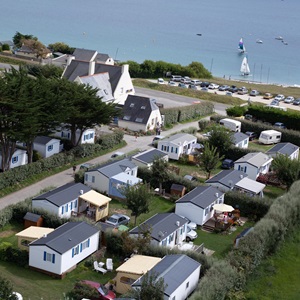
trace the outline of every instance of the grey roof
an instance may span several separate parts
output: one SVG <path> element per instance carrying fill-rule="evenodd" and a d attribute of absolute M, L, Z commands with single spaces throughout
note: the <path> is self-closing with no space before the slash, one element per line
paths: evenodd
<path fill-rule="evenodd" d="M 179 222 L 180 226 L 187 223 L 188 221 L 182 217 L 174 213 L 158 213 L 144 222 L 139 226 L 136 227 L 129 231 L 130 234 L 138 234 L 140 233 L 140 229 L 144 227 L 146 228 L 150 228 L 151 230 L 151 237 L 157 241 L 161 241 L 174 232 L 178 229 L 178 225 L 175 223 Z"/>
<path fill-rule="evenodd" d="M 39 136 L 34 139 L 34 143 L 39 144 L 45 145 L 51 141 L 52 140 L 58 141 L 59 143 L 59 140 L 52 137 L 43 136 Z"/>
<path fill-rule="evenodd" d="M 50 191 L 36 197 L 32 199 L 32 201 L 39 200 L 46 200 L 55 205 L 59 207 L 70 202 L 72 200 L 76 199 L 80 195 L 80 191 L 84 191 L 82 192 L 85 193 L 91 190 L 91 188 L 81 183 L 76 183 L 72 182 L 67 184 Z"/>
<path fill-rule="evenodd" d="M 10 40 L 6 40 L 4 41 L 0 41 L 0 46 L 2 46 L 6 44 L 10 46 L 11 47 L 15 46 L 14 45 L 14 43 Z"/>
<path fill-rule="evenodd" d="M 127 168 L 133 169 L 137 167 L 136 166 L 130 159 L 126 158 L 120 160 L 108 162 L 108 163 L 99 167 L 95 169 L 88 170 L 87 173 L 90 172 L 94 172 L 95 170 L 109 178 L 110 178 L 120 173 L 125 172 Z"/>
<path fill-rule="evenodd" d="M 122 120 L 125 121 L 144 124 L 148 124 L 147 123 L 152 112 L 152 111 L 159 110 L 157 106 L 154 102 L 154 101 L 147 97 L 144 97 L 132 95 L 128 95 L 124 105 L 122 115 L 123 115 Z"/>
<path fill-rule="evenodd" d="M 157 281 L 162 277 L 166 286 L 164 293 L 167 296 L 171 296 L 172 292 L 173 294 L 181 284 L 183 284 L 192 273 L 202 265 L 193 259 L 186 255 L 180 254 L 173 255 L 167 255 L 150 270 L 148 274 L 158 274 Z M 144 275 L 138 279 L 132 286 L 135 287 L 141 286 L 143 279 Z"/>
<path fill-rule="evenodd" d="M 30 246 L 46 246 L 51 249 L 61 254 L 66 252 L 89 238 L 93 235 L 100 231 L 99 229 L 92 225 L 90 225 L 84 222 L 69 222 L 62 225 L 50 233 L 45 237 L 43 237 L 31 243 Z"/>
<path fill-rule="evenodd" d="M 243 178 L 248 176 L 249 175 L 241 171 L 235 170 L 223 170 L 211 178 L 204 182 L 208 184 L 213 183 L 219 183 L 229 188 L 233 188 L 235 184 L 241 180 Z"/>
<path fill-rule="evenodd" d="M 206 208 L 210 205 L 222 195 L 224 194 L 221 192 L 216 188 L 212 186 L 198 186 L 188 193 L 176 201 L 176 203 L 192 203 L 195 205 L 204 209 Z"/>
<path fill-rule="evenodd" d="M 27 212 L 23 219 L 26 220 L 34 222 L 37 222 L 41 217 L 41 215 L 32 213 L 31 212 Z"/>
<path fill-rule="evenodd" d="M 299 147 L 291 143 L 287 142 L 288 143 L 279 143 L 274 146 L 265 153 L 268 154 L 273 157 L 274 156 L 275 156 L 278 154 L 286 155 L 289 156 L 293 154 Z"/>
<path fill-rule="evenodd" d="M 89 75 L 89 62 L 87 61 L 81 61 L 76 59 L 71 61 L 70 65 L 67 66 L 62 76 L 70 81 L 74 81 L 77 77 L 85 76 Z M 122 74 L 122 66 L 118 66 L 99 63 L 95 62 L 95 70 L 94 74 L 97 74 L 107 72 L 109 73 L 109 75 L 112 91 L 114 92 L 121 76 Z"/>
<path fill-rule="evenodd" d="M 78 48 L 76 48 L 73 53 L 73 57 L 74 56 L 76 60 L 85 61 L 89 61 L 87 62 L 94 60 L 97 54 L 97 51 L 93 50 L 84 49 Z"/>
<path fill-rule="evenodd" d="M 99 62 L 104 62 L 104 63 L 110 58 L 108 54 L 106 54 L 98 53 L 96 57 L 96 61 Z"/>
<path fill-rule="evenodd" d="M 268 155 L 261 152 L 255 152 L 253 153 L 249 153 L 247 154 L 241 158 L 235 161 L 235 164 L 240 163 L 247 163 L 256 167 L 260 167 L 271 160 Z"/>
<path fill-rule="evenodd" d="M 135 159 L 145 163 L 151 163 L 157 159 L 159 159 L 166 156 L 167 154 L 157 149 L 151 149 L 150 151 L 146 151 L 138 154 L 132 157 Z"/>
<path fill-rule="evenodd" d="M 241 132 L 235 132 L 232 136 L 232 142 L 235 144 L 237 144 L 245 140 L 245 139 L 249 139 L 249 136 Z"/>
<path fill-rule="evenodd" d="M 163 143 L 167 141 L 170 142 L 177 144 L 182 143 L 186 141 L 187 142 L 191 142 L 198 138 L 190 134 L 184 133 L 179 133 L 174 135 L 173 135 L 167 138 L 165 138 L 161 141 L 159 141 L 159 143 L 161 142 Z"/>

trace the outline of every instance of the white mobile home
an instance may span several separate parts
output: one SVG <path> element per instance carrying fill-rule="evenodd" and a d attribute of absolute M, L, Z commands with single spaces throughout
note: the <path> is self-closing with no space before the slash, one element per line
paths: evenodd
<path fill-rule="evenodd" d="M 241 132 L 241 122 L 239 121 L 227 118 L 223 119 L 221 119 L 219 123 L 221 125 L 227 128 L 231 131 L 236 132 Z"/>
<path fill-rule="evenodd" d="M 279 143 L 281 140 L 282 133 L 278 131 L 274 130 L 264 130 L 266 131 L 262 131 L 259 137 L 259 143 L 266 144 L 272 144 Z"/>

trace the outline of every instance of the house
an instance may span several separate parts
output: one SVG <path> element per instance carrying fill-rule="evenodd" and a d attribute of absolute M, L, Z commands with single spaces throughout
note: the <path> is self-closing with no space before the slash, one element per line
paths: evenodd
<path fill-rule="evenodd" d="M 98 250 L 99 240 L 99 229 L 84 222 L 69 222 L 62 225 L 53 231 L 39 239 L 29 244 L 29 266 L 33 269 L 55 277 L 63 278 L 66 274 L 76 268 L 77 264 Z"/>
<path fill-rule="evenodd" d="M 58 153 L 62 151 L 63 147 L 64 146 L 59 143 L 62 142 L 58 139 L 53 138 L 51 137 L 43 136 L 39 136 L 35 138 L 33 144 L 33 149 L 39 153 L 43 158 L 46 158 Z"/>
<path fill-rule="evenodd" d="M 118 121 L 118 126 L 121 128 L 127 128 L 130 130 L 138 132 L 140 131 L 145 132 L 153 130 L 162 123 L 162 118 L 158 107 L 153 100 L 147 97 L 138 96 L 132 95 L 128 95 L 126 100 L 122 111 L 122 115 Z"/>
<path fill-rule="evenodd" d="M 138 226 L 129 231 L 130 236 L 137 238 L 144 230 L 151 230 L 151 240 L 150 244 L 157 246 L 163 246 L 171 248 L 182 244 L 182 243 L 186 238 L 187 229 L 187 225 L 188 221 L 184 218 L 180 216 L 175 213 L 158 213 L 153 216 Z"/>
<path fill-rule="evenodd" d="M 74 59 L 84 61 L 95 61 L 99 63 L 109 64 L 110 65 L 114 65 L 114 59 L 107 54 L 98 53 L 98 52 L 94 50 L 90 50 L 81 48 L 76 48 L 73 53 L 72 55 L 72 59 Z"/>
<path fill-rule="evenodd" d="M 95 169 L 89 170 L 85 173 L 84 180 L 84 184 L 88 185 L 94 189 L 102 192 L 108 194 L 113 185 L 112 183 L 120 184 L 120 179 L 122 179 L 124 184 L 131 183 L 129 181 L 136 182 L 137 175 L 137 171 L 138 167 L 128 158 L 123 159 L 109 162 Z M 127 175 L 123 177 L 116 176 L 115 180 L 110 180 L 115 176 L 119 174 L 123 174 Z"/>
<path fill-rule="evenodd" d="M 12 156 L 10 163 L 10 169 L 24 165 L 26 165 L 28 162 L 28 158 L 27 151 L 20 149 L 16 148 Z M 0 169 L 2 169 L 2 153 L 0 148 Z"/>
<path fill-rule="evenodd" d="M 273 158 L 280 154 L 282 155 L 286 155 L 291 159 L 298 159 L 299 155 L 299 147 L 291 143 L 287 142 L 288 143 L 279 143 L 275 145 L 269 150 L 265 153 L 267 154 L 271 157 Z"/>
<path fill-rule="evenodd" d="M 101 73 L 92 75 L 82 76 L 78 76 L 74 81 L 80 84 L 84 84 L 89 86 L 95 89 L 98 89 L 97 94 L 97 96 L 102 99 L 100 100 L 103 102 L 112 102 L 115 100 L 114 99 L 110 82 L 109 73 L 107 72 L 103 72 L 105 73 Z"/>
<path fill-rule="evenodd" d="M 165 153 L 157 149 L 152 149 L 146 150 L 137 154 L 133 156 L 132 157 L 132 162 L 138 166 L 139 167 L 145 167 L 149 169 L 152 167 L 154 161 L 160 159 L 162 159 L 167 162 L 168 160 L 168 155 Z"/>
<path fill-rule="evenodd" d="M 48 228 L 35 226 L 31 226 L 27 228 L 20 232 L 15 235 L 17 237 L 18 241 L 18 247 L 19 249 L 29 251 L 29 245 L 30 243 L 47 235 L 55 229 L 51 228 Z"/>
<path fill-rule="evenodd" d="M 74 183 L 72 182 L 47 192 L 32 199 L 32 210 L 38 209 L 42 209 L 51 213 L 61 218 L 70 218 L 73 212 L 78 213 L 78 198 L 85 193 L 90 192 L 91 188 L 81 183 Z"/>
<path fill-rule="evenodd" d="M 14 53 L 16 56 L 20 56 L 28 58 L 40 58 L 38 57 L 46 58 L 50 57 L 52 55 L 51 51 L 44 46 L 41 48 L 40 49 L 34 48 L 34 46 L 31 41 L 27 40 L 25 40 L 22 46 L 14 51 Z"/>
<path fill-rule="evenodd" d="M 189 134 L 183 133 L 179 133 L 158 141 L 158 145 L 157 148 L 167 154 L 168 154 L 170 160 L 171 159 L 178 160 L 181 155 L 183 154 L 187 154 L 187 155 L 191 154 L 194 148 L 194 147 L 197 143 L 197 138 L 194 136 Z"/>
<path fill-rule="evenodd" d="M 96 74 L 104 73 L 108 73 L 109 75 L 112 93 L 115 100 L 113 103 L 124 104 L 126 100 L 128 95 L 133 95 L 135 92 L 129 72 L 129 65 L 126 64 L 121 66 L 112 65 L 96 62 L 94 56 L 87 58 L 91 60 L 79 60 L 78 58 L 70 60 L 61 76 L 65 78 L 70 81 L 75 81 L 76 77 L 90 76 Z"/>
<path fill-rule="evenodd" d="M 249 142 L 249 136 L 241 132 L 235 132 L 232 136 L 231 140 L 235 147 L 247 149 L 245 148 L 248 148 Z"/>
<path fill-rule="evenodd" d="M 128 292 L 131 288 L 131 286 L 134 282 L 148 271 L 152 269 L 155 265 L 161 261 L 161 258 L 149 256 L 139 255 L 134 255 L 116 269 L 117 274 L 116 277 L 116 284 L 115 288 L 116 292 L 120 294 L 124 294 Z"/>
<path fill-rule="evenodd" d="M 89 128 L 84 130 L 81 136 L 80 137 L 81 131 L 78 129 L 77 128 L 76 135 L 76 142 L 77 144 L 79 139 L 80 139 L 79 144 L 94 144 L 95 140 L 95 128 Z M 53 136 L 62 138 L 63 139 L 71 140 L 71 130 L 67 128 L 63 127 L 62 127 L 52 134 Z"/>
<path fill-rule="evenodd" d="M 205 223 L 212 217 L 214 212 L 213 205 L 218 204 L 224 203 L 224 195 L 221 191 L 214 187 L 210 186 L 198 186 L 188 193 L 181 198 L 176 201 L 175 212 L 176 214 L 181 215 L 187 218 L 191 221 L 196 223 L 196 224 L 201 226 Z"/>
<path fill-rule="evenodd" d="M 167 255 L 160 260 L 152 269 L 147 272 L 150 274 L 154 274 L 157 276 L 156 281 L 163 279 L 163 281 L 166 286 L 164 290 L 164 300 L 187 299 L 190 294 L 195 290 L 198 284 L 200 273 L 201 264 L 193 259 L 186 255 L 178 254 L 173 255 Z M 144 275 L 132 284 L 132 288 L 136 289 L 140 289 L 145 275 Z"/>
<path fill-rule="evenodd" d="M 29 212 L 27 212 L 23 219 L 24 219 L 24 227 L 25 229 L 32 226 L 41 227 L 43 224 L 43 217 L 41 215 Z"/>
<path fill-rule="evenodd" d="M 256 152 L 252 153 L 249 153 L 244 156 L 236 161 L 234 163 L 234 169 L 237 170 L 241 171 L 247 174 L 248 174 L 248 178 L 255 180 L 260 174 L 264 174 L 268 173 L 272 162 L 273 158 L 270 158 L 268 155 L 261 152 Z"/>
<path fill-rule="evenodd" d="M 263 196 L 263 191 L 266 186 L 266 185 L 251 179 L 246 177 L 245 177 L 240 180 L 240 181 L 236 183 L 233 189 L 235 191 L 236 191 L 247 194 L 249 196 L 257 196 L 262 198 Z"/>

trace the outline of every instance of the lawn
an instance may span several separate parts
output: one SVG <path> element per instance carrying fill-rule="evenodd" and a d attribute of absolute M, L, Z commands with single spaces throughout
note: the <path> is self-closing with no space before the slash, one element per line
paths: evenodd
<path fill-rule="evenodd" d="M 300 291 L 299 279 L 300 277 L 300 230 L 299 230 L 286 239 L 280 250 L 272 257 L 265 261 L 256 271 L 248 281 L 245 293 L 246 299 L 252 300 L 268 300 L 275 299 L 282 300 L 286 299 L 293 300 L 299 299 Z"/>
<path fill-rule="evenodd" d="M 253 151 L 257 151 L 265 153 L 275 145 L 271 144 L 273 145 L 266 145 L 260 144 L 259 145 L 258 140 L 254 140 L 254 141 L 249 142 L 249 149 Z"/>

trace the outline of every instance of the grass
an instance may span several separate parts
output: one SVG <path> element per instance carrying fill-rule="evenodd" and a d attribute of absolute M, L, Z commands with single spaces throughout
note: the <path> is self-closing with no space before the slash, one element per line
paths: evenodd
<path fill-rule="evenodd" d="M 286 190 L 279 187 L 273 186 L 267 185 L 269 186 L 266 186 L 264 190 L 264 194 L 265 196 L 270 198 L 271 199 L 275 199 L 281 196 L 286 193 Z"/>
<path fill-rule="evenodd" d="M 251 151 L 257 151 L 265 153 L 266 152 L 271 149 L 274 145 L 273 144 L 269 145 L 266 145 L 258 143 L 258 140 L 254 140 L 249 142 L 249 146 L 248 146 Z"/>
<path fill-rule="evenodd" d="M 289 237 L 288 237 L 277 253 L 272 257 L 263 262 L 261 266 L 256 270 L 252 277 L 248 280 L 245 292 L 246 299 L 252 300 L 271 300 L 273 299 L 282 300 L 286 299 L 293 300 L 299 299 L 300 291 L 299 281 L 300 275 L 300 229 Z"/>

